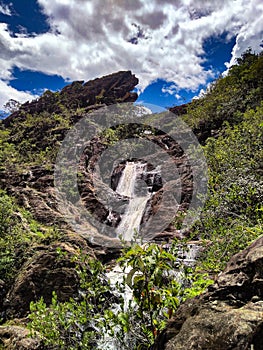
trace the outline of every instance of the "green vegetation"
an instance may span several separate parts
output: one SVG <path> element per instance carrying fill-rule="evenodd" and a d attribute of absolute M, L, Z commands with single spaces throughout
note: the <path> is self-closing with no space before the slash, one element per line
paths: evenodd
<path fill-rule="evenodd" d="M 54 162 L 58 149 L 60 145 L 60 141 L 65 133 L 65 131 L 69 129 L 69 115 L 59 115 L 55 113 L 51 114 L 42 111 L 41 113 L 32 115 L 28 113 L 26 115 L 19 123 L 12 125 L 9 131 L 9 141 L 16 151 L 16 157 L 14 161 L 18 168 L 26 165 L 50 165 Z"/>
<path fill-rule="evenodd" d="M 104 309 L 110 306 L 112 302 L 110 295 L 110 287 L 106 280 L 104 275 L 105 269 L 101 263 L 97 260 L 88 258 L 83 255 L 81 264 L 76 262 L 80 258 L 75 256 L 76 264 L 76 270 L 80 279 L 80 288 L 78 298 L 72 298 L 67 302 L 59 302 L 55 293 L 53 293 L 51 306 L 47 306 L 42 297 L 38 302 L 30 304 L 31 314 L 28 316 L 31 321 L 28 326 L 33 335 L 37 332 L 43 340 L 46 345 L 51 345 L 53 349 L 94 349 L 97 341 L 100 337 L 99 329 L 104 330 L 104 322 L 103 315 Z M 62 252 L 58 251 L 58 258 Z"/>
<path fill-rule="evenodd" d="M 193 297 L 203 292 L 213 281 L 209 279 L 207 274 L 199 274 L 196 269 L 185 265 L 180 258 L 188 248 L 186 244 L 175 239 L 170 246 L 161 245 L 149 243 L 142 245 L 135 244 L 130 248 L 123 252 L 122 256 L 118 261 L 123 268 L 124 276 L 121 290 L 128 287 L 132 290 L 133 299 L 129 301 L 129 305 L 122 304 L 122 311 L 116 316 L 115 320 L 121 331 L 119 334 L 115 334 L 122 344 L 122 348 L 143 349 L 148 349 L 149 345 L 152 344 L 180 304 L 183 301 L 190 297 Z M 127 343 L 129 339 L 132 341 L 130 348 Z"/>
<path fill-rule="evenodd" d="M 254 109 L 259 105 L 263 98 L 263 78 L 262 74 L 263 68 L 263 53 L 257 55 L 248 50 L 238 60 L 237 64 L 231 67 L 226 77 L 221 77 L 211 84 L 208 90 L 203 97 L 190 103 L 187 109 L 187 114 L 183 116 L 185 120 L 191 127 L 199 129 L 201 124 L 207 129 L 217 129 L 222 127 L 223 123 L 227 121 L 232 125 L 238 123 L 242 118 L 242 114 L 248 109 Z"/>
<path fill-rule="evenodd" d="M 205 207 L 199 220 L 192 229 L 191 236 L 201 240 L 205 248 L 198 264 L 200 269 L 213 274 L 222 270 L 232 255 L 243 249 L 256 238 L 262 235 L 263 191 L 262 173 L 263 163 L 263 65 L 263 53 L 254 54 L 249 49 L 237 60 L 237 64 L 231 67 L 227 76 L 221 77 L 212 84 L 203 96 L 183 108 L 179 111 L 183 119 L 194 131 L 203 146 L 209 170 L 209 192 Z"/>
<path fill-rule="evenodd" d="M 181 301 L 202 293 L 212 281 L 204 274 L 199 273 L 179 262 L 178 256 L 186 246 L 176 241 L 169 248 L 164 246 L 150 243 L 143 246 L 135 244 L 128 248 L 124 248 L 121 257 L 118 261 L 123 270 L 123 279 L 112 287 L 105 273 L 105 268 L 99 261 L 83 256 L 82 264 L 78 263 L 79 257 L 75 257 L 76 263 L 76 269 L 80 278 L 80 289 L 78 298 L 72 298 L 67 302 L 59 302 L 55 293 L 53 293 L 52 303 L 47 307 L 42 298 L 36 303 L 32 302 L 30 307 L 31 311 L 29 317 L 31 321 L 29 325 L 32 335 L 39 334 L 46 345 L 52 345 L 54 349 L 100 349 L 99 343 L 108 340 L 101 335 L 106 334 L 116 341 L 115 346 L 119 345 L 123 349 L 148 349 L 179 305 Z M 123 298 L 124 290 L 130 290 L 132 297 L 128 300 Z"/>
<path fill-rule="evenodd" d="M 10 134 L 9 130 L 0 130 L 0 170 L 4 170 L 7 165 L 11 163 L 11 164 L 15 163 L 17 158 L 18 158 L 18 153 L 16 149 L 14 144 L 9 141 Z"/>
<path fill-rule="evenodd" d="M 233 254 L 243 249 L 262 233 L 262 216 L 263 210 L 262 206 L 263 198 L 262 164 L 263 154 L 262 142 L 263 136 L 263 125 L 262 121 L 263 109 L 263 105 L 253 110 L 249 110 L 243 114 L 242 119 L 238 124 L 232 126 L 228 123 L 224 124 L 224 129 L 221 135 L 217 139 L 209 138 L 204 148 L 209 167 L 210 177 L 210 191 L 205 209 L 202 214 L 201 222 L 196 225 L 196 233 L 203 238 L 207 245 L 203 259 L 205 269 L 210 269 L 217 272 L 223 269 L 226 263 Z"/>
<path fill-rule="evenodd" d="M 18 270 L 30 255 L 30 251 L 36 244 L 49 244 L 60 237 L 60 233 L 55 227 L 51 228 L 48 228 L 41 225 L 34 220 L 29 212 L 17 206 L 14 200 L 3 191 L 0 189 L 0 273 L 1 279 L 5 281 L 7 284 L 11 284 Z"/>

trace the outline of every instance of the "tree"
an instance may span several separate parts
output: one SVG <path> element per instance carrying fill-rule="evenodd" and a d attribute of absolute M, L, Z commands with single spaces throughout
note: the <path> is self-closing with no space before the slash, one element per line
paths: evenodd
<path fill-rule="evenodd" d="M 20 108 L 21 104 L 19 101 L 13 99 L 9 99 L 4 105 L 4 110 L 8 111 L 9 113 L 13 113 L 17 111 Z"/>

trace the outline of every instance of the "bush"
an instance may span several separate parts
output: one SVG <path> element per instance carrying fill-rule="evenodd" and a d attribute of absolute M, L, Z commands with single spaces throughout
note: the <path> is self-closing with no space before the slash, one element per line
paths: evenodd
<path fill-rule="evenodd" d="M 207 245 L 203 255 L 203 267 L 211 271 L 218 272 L 223 269 L 226 263 L 232 255 L 243 249 L 255 239 L 262 234 L 262 223 L 263 183 L 261 174 L 262 170 L 263 148 L 262 149 L 263 129 L 262 117 L 263 111 L 263 105 L 254 110 L 249 110 L 241 116 L 241 120 L 239 124 L 232 126 L 229 123 L 225 124 L 224 130 L 221 135 L 217 139 L 211 138 L 207 140 L 207 144 L 204 148 L 209 168 L 210 177 L 209 184 L 209 196 L 200 221 L 195 227 L 196 235 L 202 238 Z"/>

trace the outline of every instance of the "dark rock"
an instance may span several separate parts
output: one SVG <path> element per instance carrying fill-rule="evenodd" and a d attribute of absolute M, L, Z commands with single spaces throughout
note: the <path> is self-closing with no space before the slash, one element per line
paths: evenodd
<path fill-rule="evenodd" d="M 19 205 L 27 209 L 32 213 L 34 218 L 40 222 L 49 225 L 59 224 L 63 226 L 66 226 L 62 216 L 58 211 L 56 207 L 57 202 L 55 190 L 53 184 L 53 169 L 49 170 L 42 166 L 33 166 L 26 169 L 25 168 L 23 173 L 19 173 L 15 171 L 9 170 L 2 172 L 1 183 L 1 187 L 16 199 Z"/>
<path fill-rule="evenodd" d="M 209 288 L 208 292 L 201 296 L 187 301 L 179 307 L 174 316 L 169 322 L 167 328 L 161 333 L 152 349 L 155 350 L 183 350 L 187 349 L 192 350 L 198 349 L 207 350 L 226 350 L 230 349 L 243 350 L 250 349 L 263 350 L 263 286 L 262 282 L 263 278 L 263 238 L 259 238 L 246 249 L 232 257 L 224 271 L 218 277 L 214 285 Z"/>
<path fill-rule="evenodd" d="M 252 299 L 253 296 L 256 296 L 263 300 L 263 236 L 250 245 L 249 247 L 231 258 L 225 270 L 218 277 L 215 284 L 210 289 L 210 293 L 212 297 L 222 300 L 226 300 L 229 299 L 229 295 L 233 296 L 235 299 L 245 303 Z"/>
<path fill-rule="evenodd" d="M 181 104 L 183 105 L 176 106 L 169 108 L 170 111 L 176 115 L 183 115 L 187 113 L 187 110 L 189 105 L 187 104 Z"/>
<path fill-rule="evenodd" d="M 15 112 L 5 119 L 3 120 L 3 124 L 8 128 L 12 122 L 19 120 L 25 120 L 28 113 L 33 114 L 44 112 L 53 113 L 59 113 L 66 108 L 72 111 L 78 108 L 86 108 L 95 105 L 104 104 L 108 105 L 120 102 L 135 102 L 138 96 L 135 92 L 131 92 L 138 83 L 138 79 L 129 71 L 122 71 L 89 81 L 83 84 L 83 81 L 76 81 L 62 89 L 60 93 L 52 93 L 51 91 L 47 91 L 37 100 L 23 104 L 19 111 Z"/>
<path fill-rule="evenodd" d="M 4 316 L 2 311 L 3 309 L 3 304 L 5 296 L 7 291 L 6 290 L 6 285 L 4 281 L 0 280 L 0 311 L 1 309 L 0 314 L 0 318 L 1 320 L 3 316 Z"/>

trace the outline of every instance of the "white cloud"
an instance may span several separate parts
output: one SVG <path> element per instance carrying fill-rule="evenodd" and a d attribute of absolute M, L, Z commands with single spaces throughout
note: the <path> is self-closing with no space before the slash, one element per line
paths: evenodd
<path fill-rule="evenodd" d="M 242 53 L 250 47 L 253 51 L 258 52 L 262 50 L 263 38 L 263 29 L 262 25 L 263 21 L 263 4 L 261 0 L 254 0 L 253 3 L 254 7 L 248 6 L 248 3 L 244 10 L 247 15 L 251 20 L 243 25 L 240 29 L 237 35 L 236 41 L 236 45 L 234 47 L 232 51 L 232 57 L 229 63 L 226 63 L 227 68 L 236 63 L 236 58 L 240 57 Z"/>
<path fill-rule="evenodd" d="M 161 93 L 172 95 L 178 100 L 180 100 L 182 98 L 179 94 L 178 92 L 179 88 L 174 84 L 170 85 L 164 85 L 161 90 L 163 92 Z"/>
<path fill-rule="evenodd" d="M 3 4 L 1 1 L 0 6 L 0 13 L 2 13 L 4 15 L 11 16 L 12 14 L 11 8 L 10 8 L 12 4 L 10 3 L 9 5 Z"/>
<path fill-rule="evenodd" d="M 131 69 L 140 80 L 140 89 L 144 89 L 150 83 L 158 79 L 162 79 L 168 82 L 174 82 L 179 89 L 197 90 L 200 85 L 206 84 L 207 80 L 213 76 L 214 72 L 205 70 L 202 65 L 203 43 L 205 39 L 227 32 L 229 36 L 236 36 L 236 44 L 233 50 L 231 63 L 249 46 L 258 51 L 262 37 L 263 5 L 261 0 L 224 0 L 220 1 L 200 0 L 125 0 L 93 0 L 89 1 L 79 0 L 38 0 L 43 12 L 47 15 L 51 28 L 50 32 L 29 37 L 19 35 L 15 37 L 11 35 L 5 25 L 0 25 L 0 79 L 7 80 L 11 78 L 11 68 L 16 66 L 22 69 L 30 69 L 49 74 L 57 74 L 70 80 L 81 79 L 86 80 L 121 70 Z"/>
<path fill-rule="evenodd" d="M 177 93 L 178 89 L 178 87 L 174 84 L 168 86 L 166 85 L 164 85 L 161 90 L 162 92 L 162 93 L 171 95 L 175 95 Z"/>
<path fill-rule="evenodd" d="M 178 93 L 176 94 L 175 95 L 176 99 L 179 100 L 182 98 Z"/>
<path fill-rule="evenodd" d="M 201 89 L 198 95 L 194 96 L 192 99 L 194 100 L 199 99 L 205 96 L 207 91 L 205 89 Z"/>

